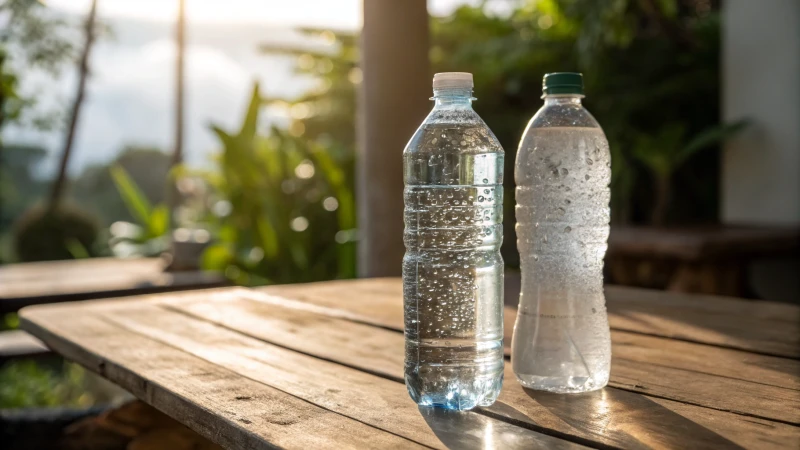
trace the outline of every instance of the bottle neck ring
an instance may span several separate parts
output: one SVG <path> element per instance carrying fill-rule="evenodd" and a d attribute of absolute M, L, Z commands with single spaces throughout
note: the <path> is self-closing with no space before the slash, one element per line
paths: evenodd
<path fill-rule="evenodd" d="M 472 101 L 476 99 L 472 95 L 472 88 L 438 88 L 433 90 L 434 95 L 431 99 L 435 101 L 435 106 L 471 106 Z"/>
<path fill-rule="evenodd" d="M 541 97 L 545 100 L 545 106 L 558 105 L 581 105 L 584 95 L 580 94 L 546 94 Z"/>

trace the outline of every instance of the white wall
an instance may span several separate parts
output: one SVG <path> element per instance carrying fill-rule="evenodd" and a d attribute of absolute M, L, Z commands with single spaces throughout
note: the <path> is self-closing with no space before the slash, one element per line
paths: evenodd
<path fill-rule="evenodd" d="M 785 225 L 800 224 L 800 0 L 728 0 L 723 3 L 722 63 L 723 103 L 722 108 L 724 120 L 730 121 L 742 118 L 750 118 L 754 125 L 725 146 L 722 159 L 722 222 L 730 224 Z"/>

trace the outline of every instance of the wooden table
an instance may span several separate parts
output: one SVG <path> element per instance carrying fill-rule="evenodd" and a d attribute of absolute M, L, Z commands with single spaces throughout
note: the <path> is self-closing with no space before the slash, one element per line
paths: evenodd
<path fill-rule="evenodd" d="M 213 273 L 193 271 L 185 272 L 164 272 L 165 262 L 159 258 L 92 258 L 78 260 L 23 263 L 0 266 L 0 321 L 5 313 L 13 313 L 26 306 L 39 304 L 133 295 L 223 286 L 227 284 L 224 277 Z M 37 339 L 21 331 L 0 331 L 0 364 L 10 359 L 43 355 L 46 351 Z"/>
<path fill-rule="evenodd" d="M 494 406 L 463 413 L 416 407 L 403 386 L 402 289 L 400 279 L 373 279 L 270 287 L 258 290 L 232 288 L 164 294 L 125 299 L 29 307 L 21 311 L 22 326 L 60 353 L 111 380 L 211 440 L 227 448 L 578 448 L 797 448 L 800 443 L 800 307 L 717 297 L 708 298 L 608 286 L 607 291 L 613 342 L 611 384 L 603 390 L 580 395 L 559 395 L 522 390 L 507 364 L 503 391 Z M 506 307 L 506 339 L 508 344 L 515 311 Z"/>
<path fill-rule="evenodd" d="M 216 286 L 225 285 L 225 279 L 218 274 L 195 271 L 170 273 L 164 271 L 165 262 L 159 258 L 134 258 L 130 259 L 110 258 L 91 258 L 78 260 L 25 263 L 0 266 L 0 315 L 10 312 L 14 312 L 28 305 L 99 298 L 104 298 Z"/>

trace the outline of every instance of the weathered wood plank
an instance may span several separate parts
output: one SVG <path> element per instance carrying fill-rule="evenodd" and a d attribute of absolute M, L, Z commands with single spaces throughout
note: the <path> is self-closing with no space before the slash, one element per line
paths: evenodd
<path fill-rule="evenodd" d="M 15 264 L 0 266 L 0 314 L 15 311 L 32 304 L 151 293 L 204 287 L 221 286 L 226 284 L 224 278 L 216 274 L 201 272 L 180 272 L 170 273 L 164 272 L 164 262 L 159 258 L 142 258 L 130 259 L 108 258 L 92 258 L 83 260 L 42 262 Z"/>
<path fill-rule="evenodd" d="M 51 306 L 27 308 L 21 312 L 22 327 L 41 339 L 57 352 L 127 389 L 138 397 L 211 440 L 229 449 L 316 448 L 422 448 L 419 444 L 334 413 L 179 350 L 117 326 L 94 313 L 86 305 L 77 307 Z"/>
<path fill-rule="evenodd" d="M 693 447 L 708 447 L 738 445 L 749 448 L 779 444 L 787 445 L 800 440 L 800 428 L 751 417 L 714 410 L 616 389 L 606 389 L 598 393 L 575 396 L 555 396 L 523 390 L 507 366 L 505 384 L 499 402 L 484 412 L 528 425 L 535 429 L 583 439 L 588 443 L 631 448 L 642 448 L 650 445 L 662 448 L 675 447 L 691 438 Z M 165 306 L 278 345 L 401 381 L 403 369 L 403 337 L 399 333 L 320 314 L 312 309 L 296 309 L 296 301 L 282 307 L 280 297 L 264 298 L 248 290 L 226 290 L 201 298 L 184 295 L 165 296 Z M 660 379 L 661 367 L 641 378 L 631 361 L 615 360 L 612 364 L 612 381 L 622 371 L 621 384 L 629 383 L 633 377 L 638 391 L 656 395 L 674 393 L 657 385 L 648 391 L 649 380 Z M 770 392 L 773 398 L 767 409 L 773 412 L 793 414 L 790 408 L 797 400 L 797 391 L 775 388 Z M 640 358 L 656 340 L 669 340 L 626 333 L 613 333 L 623 335 L 623 347 L 632 347 L 631 358 Z M 757 401 L 747 390 L 753 387 L 763 389 L 761 385 L 744 382 L 732 390 L 710 399 L 714 401 L 735 396 L 737 405 L 747 407 L 747 411 L 759 411 L 738 398 Z M 747 364 L 754 364 L 747 376 L 763 377 L 777 384 L 794 384 L 793 378 L 787 374 L 769 375 L 769 369 L 758 368 L 758 361 L 746 360 Z M 725 364 L 735 368 L 737 352 L 678 341 L 676 344 L 726 352 Z M 703 401 L 711 401 L 702 391 L 707 385 L 698 389 L 689 388 L 680 395 L 698 394 Z M 674 390 L 688 380 L 684 377 L 667 386 Z M 632 345 L 638 337 L 649 341 L 642 346 Z M 775 392 L 786 393 L 786 399 L 774 399 Z M 752 357 L 771 359 L 765 356 L 745 354 Z M 721 376 L 714 379 L 730 382 Z M 788 400 L 787 408 L 779 404 Z M 791 363 L 796 361 L 770 358 Z M 562 401 L 558 398 L 578 400 Z"/>
<path fill-rule="evenodd" d="M 606 286 L 606 293 L 611 327 L 616 329 L 660 336 L 785 357 L 800 358 L 800 306 L 763 301 L 754 301 L 718 296 L 678 294 L 660 291 L 613 286 Z"/>
<path fill-rule="evenodd" d="M 194 319 L 183 314 L 149 306 L 121 306 L 102 314 L 109 320 L 129 330 L 166 344 L 171 345 L 221 367 L 227 368 L 238 375 L 263 383 L 324 408 L 432 448 L 447 448 L 484 447 L 491 444 L 506 448 L 579 448 L 576 444 L 474 413 L 442 413 L 431 416 L 423 414 L 409 397 L 403 384 L 273 345 L 207 322 Z M 458 432 L 447 436 L 448 431 Z M 460 423 L 456 429 L 453 421 Z"/>
<path fill-rule="evenodd" d="M 692 295 L 606 285 L 606 296 L 611 328 L 616 329 L 780 356 L 800 358 L 800 306 L 705 295 Z M 394 329 L 402 330 L 402 281 L 398 278 L 381 278 L 292 285 L 270 286 L 257 290 L 338 311 L 340 316 Z M 519 287 L 510 276 L 506 291 L 507 304 L 519 295 Z M 506 323 L 514 324 L 515 309 L 506 306 Z M 512 327 L 506 326 L 506 339 L 509 343 Z"/>

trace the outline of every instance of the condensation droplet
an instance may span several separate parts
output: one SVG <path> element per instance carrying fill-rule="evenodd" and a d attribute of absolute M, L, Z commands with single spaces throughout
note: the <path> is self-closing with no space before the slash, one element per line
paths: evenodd
<path fill-rule="evenodd" d="M 572 230 L 573 229 L 569 226 L 568 226 L 564 228 L 564 232 L 566 233 L 570 233 Z"/>

